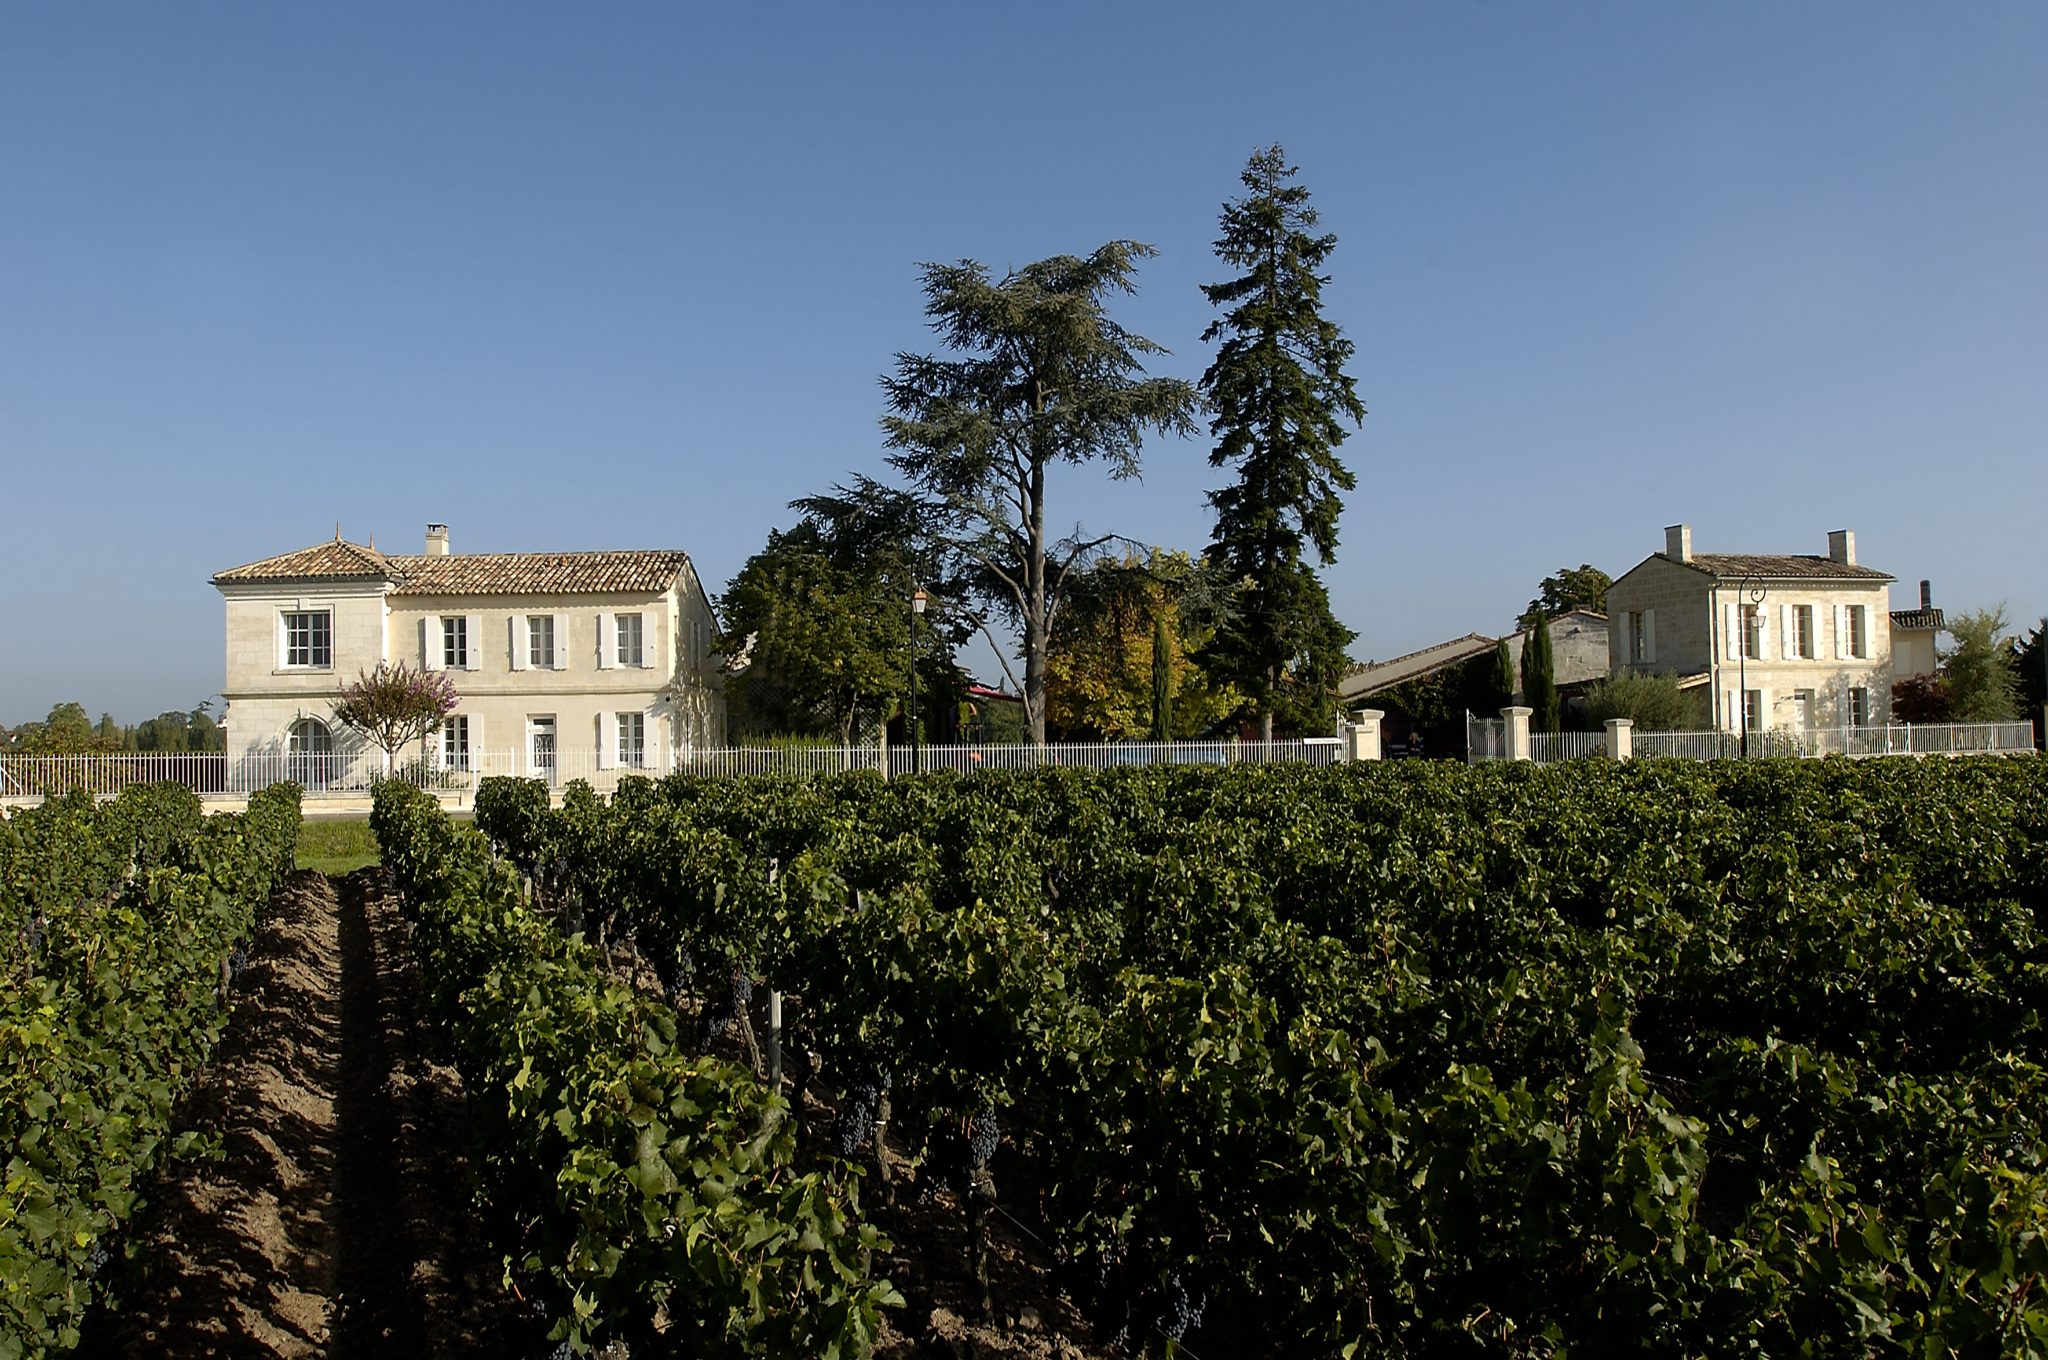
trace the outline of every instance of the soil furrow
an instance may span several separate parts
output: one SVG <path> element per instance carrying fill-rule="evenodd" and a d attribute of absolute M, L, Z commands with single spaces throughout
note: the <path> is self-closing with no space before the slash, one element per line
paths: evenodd
<path fill-rule="evenodd" d="M 502 1356 L 531 1349 L 500 1333 L 499 1267 L 481 1245 L 467 1197 L 467 1128 L 459 1077 L 434 1059 L 432 1036 L 420 1014 L 400 921 L 374 893 L 375 870 L 340 883 L 302 871 L 279 892 L 252 948 L 217 1059 L 188 1099 L 179 1124 L 217 1138 L 221 1156 L 167 1165 L 131 1234 L 133 1260 L 119 1271 L 116 1302 L 91 1320 L 79 1355 L 86 1357 L 315 1357 Z"/>

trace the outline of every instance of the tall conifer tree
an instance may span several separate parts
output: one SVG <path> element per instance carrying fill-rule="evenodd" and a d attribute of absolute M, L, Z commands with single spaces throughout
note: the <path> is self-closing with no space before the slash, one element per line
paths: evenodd
<path fill-rule="evenodd" d="M 1561 701 L 1555 682 L 1554 654 L 1548 615 L 1541 615 L 1531 628 L 1523 648 L 1521 671 L 1524 702 L 1531 710 L 1531 726 L 1533 731 L 1549 733 L 1559 731 L 1561 724 Z"/>
<path fill-rule="evenodd" d="M 1151 739 L 1157 743 L 1173 740 L 1172 702 L 1173 698 L 1173 648 L 1166 618 L 1161 614 L 1154 617 L 1152 676 L 1153 704 Z"/>
<path fill-rule="evenodd" d="M 1203 339 L 1222 342 L 1200 385 L 1213 413 L 1211 466 L 1236 468 L 1237 481 L 1208 495 L 1217 517 L 1211 556 L 1241 587 L 1233 609 L 1203 656 L 1206 669 L 1244 690 L 1268 740 L 1278 711 L 1295 727 L 1321 727 L 1352 634 L 1333 618 L 1323 584 L 1303 550 L 1311 547 L 1322 566 L 1333 561 L 1342 493 L 1356 484 L 1334 451 L 1366 413 L 1344 368 L 1355 348 L 1321 312 L 1322 265 L 1335 245 L 1335 235 L 1312 233 L 1319 217 L 1278 145 L 1255 151 L 1241 176 L 1248 194 L 1224 205 L 1217 254 L 1242 274 L 1202 290 L 1225 314 L 1208 328 Z"/>

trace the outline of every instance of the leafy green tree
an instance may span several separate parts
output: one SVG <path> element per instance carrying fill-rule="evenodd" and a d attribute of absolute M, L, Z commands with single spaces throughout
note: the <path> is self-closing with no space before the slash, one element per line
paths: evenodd
<path fill-rule="evenodd" d="M 1244 692 L 1267 740 L 1283 713 L 1291 725 L 1322 730 L 1352 634 L 1334 619 L 1321 579 L 1303 555 L 1309 548 L 1324 566 L 1334 559 L 1342 493 L 1356 481 L 1334 452 L 1366 412 L 1344 367 L 1355 347 L 1321 311 L 1322 266 L 1337 242 L 1334 235 L 1313 233 L 1319 217 L 1279 145 L 1255 151 L 1241 177 L 1248 193 L 1223 207 L 1217 253 L 1239 276 L 1202 288 L 1211 304 L 1227 310 L 1205 330 L 1204 342 L 1222 342 L 1200 385 L 1213 412 L 1211 467 L 1235 466 L 1238 480 L 1207 497 L 1217 516 L 1210 556 L 1241 586 L 1235 606 L 1202 656 L 1206 669 Z"/>
<path fill-rule="evenodd" d="M 1593 683 L 1586 692 L 1587 713 L 1596 728 L 1617 717 L 1631 719 L 1637 731 L 1671 731 L 1686 730 L 1706 724 L 1700 700 L 1680 688 L 1676 675 L 1620 672 Z"/>
<path fill-rule="evenodd" d="M 1968 612 L 1950 619 L 1947 630 L 1954 644 L 1942 654 L 1941 673 L 1953 722 L 2010 721 L 2016 714 L 2017 680 L 2012 649 L 2004 643 L 2009 621 L 2002 606 L 1991 609 Z"/>
<path fill-rule="evenodd" d="M 921 548 L 939 563 L 938 592 L 995 641 L 991 625 L 1005 620 L 1014 630 L 1023 665 L 1021 689 L 1032 741 L 1045 741 L 1047 658 L 1068 575 L 1110 540 L 1076 533 L 1056 540 L 1049 522 L 1047 475 L 1058 465 L 1104 461 L 1113 479 L 1136 477 L 1147 432 L 1190 433 L 1197 398 L 1191 385 L 1177 379 L 1143 377 L 1142 357 L 1165 351 L 1112 321 L 1106 304 L 1113 295 L 1133 293 L 1136 263 L 1156 252 L 1139 242 L 1113 240 L 1086 257 L 1054 256 L 995 279 L 976 261 L 922 265 L 927 317 L 954 357 L 899 353 L 894 374 L 883 379 L 890 411 L 883 421 L 893 469 L 909 484 L 906 492 L 865 479 L 797 507 L 828 521 L 909 517 Z M 1012 684 L 1019 679 L 996 648 Z"/>
<path fill-rule="evenodd" d="M 1524 703 L 1532 709 L 1531 728 L 1538 732 L 1555 732 L 1559 730 L 1561 718 L 1561 701 L 1556 687 L 1553 649 L 1548 616 L 1539 616 L 1529 633 L 1522 651 L 1521 672 Z"/>
<path fill-rule="evenodd" d="M 1575 568 L 1561 568 L 1540 583 L 1538 596 L 1531 601 L 1517 622 L 1520 628 L 1531 628 L 1538 616 L 1551 617 L 1573 609 L 1585 609 L 1598 613 L 1606 613 L 1606 595 L 1613 581 L 1606 573 L 1587 563 Z"/>
<path fill-rule="evenodd" d="M 445 718 L 458 706 L 459 696 L 447 672 L 418 670 L 401 661 L 381 662 L 342 687 L 332 709 L 337 723 L 361 734 L 384 753 L 384 773 L 389 774 L 397 750 L 440 729 Z"/>
<path fill-rule="evenodd" d="M 914 573 L 901 545 L 874 526 L 848 540 L 835 540 L 825 525 L 807 521 L 787 532 L 771 531 L 767 545 L 747 561 L 721 598 L 722 649 L 737 660 L 726 691 L 735 731 L 751 737 L 833 734 L 842 745 L 852 745 L 859 730 L 888 716 L 907 695 L 911 663 L 910 606 Z M 919 630 L 921 692 L 936 699 L 948 688 L 935 671 L 951 672 L 951 635 L 929 615 Z"/>
<path fill-rule="evenodd" d="M 1184 553 L 1155 548 L 1148 555 L 1099 560 L 1073 576 L 1055 630 L 1048 668 L 1047 709 L 1049 729 L 1063 736 L 1113 740 L 1143 739 L 1159 730 L 1161 632 L 1165 634 L 1169 739 L 1197 736 L 1222 722 L 1241 707 L 1242 695 L 1213 683 L 1192 658 L 1208 638 L 1215 598 L 1213 577 Z"/>

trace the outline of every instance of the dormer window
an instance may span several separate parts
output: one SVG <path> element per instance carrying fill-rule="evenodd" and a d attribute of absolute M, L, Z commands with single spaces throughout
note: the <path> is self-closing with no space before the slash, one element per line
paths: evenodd
<path fill-rule="evenodd" d="M 282 617 L 283 639 L 283 663 L 286 668 L 301 669 L 332 669 L 332 635 L 331 612 L 327 610 L 286 611 Z"/>

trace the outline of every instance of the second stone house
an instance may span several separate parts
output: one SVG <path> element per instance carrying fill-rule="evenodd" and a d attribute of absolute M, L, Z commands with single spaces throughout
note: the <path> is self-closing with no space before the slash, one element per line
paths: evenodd
<path fill-rule="evenodd" d="M 1842 529 L 1828 534 L 1826 555 L 1771 553 L 1695 553 L 1689 525 L 1667 527 L 1665 548 L 1622 575 L 1608 590 L 1610 670 L 1676 674 L 1686 686 L 1704 686 L 1712 725 L 1724 731 L 1811 730 L 1887 723 L 1892 674 L 1889 597 L 1892 575 L 1857 562 L 1854 532 Z"/>

